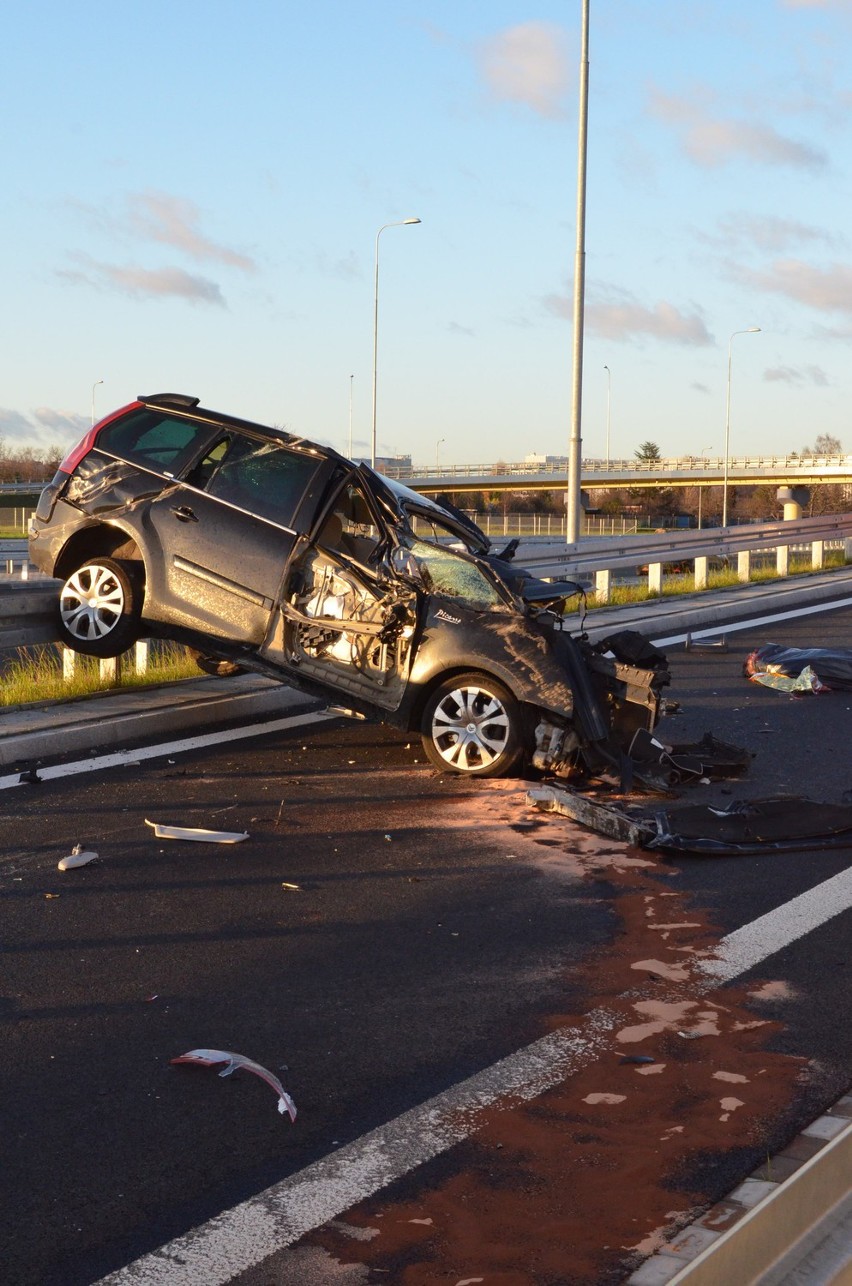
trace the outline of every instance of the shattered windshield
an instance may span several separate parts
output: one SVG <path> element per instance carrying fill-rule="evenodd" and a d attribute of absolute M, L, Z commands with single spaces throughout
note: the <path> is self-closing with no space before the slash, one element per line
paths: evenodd
<path fill-rule="evenodd" d="M 470 607 L 477 610 L 487 610 L 499 605 L 502 601 L 496 588 L 474 563 L 445 547 L 429 543 L 411 536 L 405 541 L 405 545 L 420 568 L 424 570 L 427 587 L 433 592 L 464 601 Z"/>

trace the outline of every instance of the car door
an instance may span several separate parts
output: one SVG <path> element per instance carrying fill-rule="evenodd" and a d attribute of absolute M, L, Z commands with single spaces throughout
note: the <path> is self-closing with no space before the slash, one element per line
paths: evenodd
<path fill-rule="evenodd" d="M 315 451 L 294 447 L 236 430 L 222 432 L 197 463 L 149 506 L 142 521 L 153 530 L 149 548 L 160 551 L 158 565 L 149 568 L 148 598 L 155 600 L 151 610 L 157 619 L 197 629 L 241 643 L 260 644 L 267 632 L 270 614 L 276 601 L 286 562 L 294 546 L 296 514 L 310 510 L 316 494 L 322 461 Z"/>
<path fill-rule="evenodd" d="M 354 472 L 339 488 L 331 504 L 326 506 L 316 529 L 292 557 L 270 633 L 260 652 L 265 658 L 314 685 L 386 712 L 398 709 L 405 693 L 417 631 L 418 593 L 414 584 L 395 574 L 389 562 L 390 541 L 382 517 Z"/>

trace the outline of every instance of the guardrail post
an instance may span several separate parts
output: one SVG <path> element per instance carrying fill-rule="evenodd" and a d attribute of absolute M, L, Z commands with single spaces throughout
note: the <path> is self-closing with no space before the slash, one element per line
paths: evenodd
<path fill-rule="evenodd" d="M 611 595 L 611 571 L 607 569 L 605 570 L 598 570 L 595 575 L 595 593 L 597 602 L 602 603 L 609 603 Z"/>
<path fill-rule="evenodd" d="M 789 546 L 785 545 L 777 546 L 776 553 L 776 572 L 779 577 L 786 577 L 789 573 Z"/>
<path fill-rule="evenodd" d="M 738 552 L 737 559 L 737 572 L 738 580 L 743 583 L 747 583 L 750 579 L 751 571 L 751 551 L 746 550 Z"/>
<path fill-rule="evenodd" d="M 846 538 L 844 541 L 844 555 L 846 563 L 852 562 L 852 538 Z"/>
<path fill-rule="evenodd" d="M 823 540 L 812 541 L 812 550 L 811 565 L 813 570 L 819 570 L 823 569 L 825 560 L 824 556 L 825 550 L 825 545 Z"/>
<path fill-rule="evenodd" d="M 706 589 L 708 584 L 708 574 L 709 560 L 707 556 L 697 557 L 694 561 L 694 589 L 699 590 Z"/>
<path fill-rule="evenodd" d="M 75 673 L 77 660 L 77 653 L 67 646 L 61 645 L 63 681 L 67 683 L 73 679 Z"/>
<path fill-rule="evenodd" d="M 650 563 L 648 569 L 648 592 L 652 595 L 662 595 L 663 573 L 663 563 Z"/>
<path fill-rule="evenodd" d="M 114 687 L 119 686 L 120 681 L 121 657 L 112 657 L 99 660 L 99 669 L 100 679 L 102 683 L 106 683 Z"/>
<path fill-rule="evenodd" d="M 143 639 L 136 642 L 134 650 L 134 670 L 137 675 L 143 675 L 147 673 L 149 658 L 149 643 L 147 639 Z"/>

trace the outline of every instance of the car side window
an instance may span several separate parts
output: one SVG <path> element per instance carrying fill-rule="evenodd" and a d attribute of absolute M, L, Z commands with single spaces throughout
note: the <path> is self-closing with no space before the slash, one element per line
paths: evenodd
<path fill-rule="evenodd" d="M 157 472 L 174 471 L 177 463 L 195 448 L 200 449 L 211 434 L 210 426 L 178 417 L 173 418 L 160 412 L 144 410 L 129 414 L 105 427 L 98 435 L 97 448 L 122 459 L 148 467 Z"/>
<path fill-rule="evenodd" d="M 187 479 L 211 495 L 280 525 L 290 526 L 300 503 L 318 468 L 318 461 L 311 456 L 294 451 L 277 443 L 255 439 L 240 433 L 234 433 L 216 443 Z"/>

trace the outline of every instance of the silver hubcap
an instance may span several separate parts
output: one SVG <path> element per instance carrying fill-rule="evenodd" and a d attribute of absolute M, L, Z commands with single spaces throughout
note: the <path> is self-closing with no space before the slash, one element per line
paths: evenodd
<path fill-rule="evenodd" d="M 92 565 L 80 569 L 70 577 L 64 586 L 60 598 L 60 613 L 62 622 L 69 634 L 78 639 L 90 641 L 104 638 L 114 629 L 123 614 L 125 606 L 124 594 L 121 585 L 111 570 L 98 565 Z"/>
<path fill-rule="evenodd" d="M 442 698 L 432 717 L 431 732 L 432 742 L 440 755 L 450 766 L 463 771 L 471 771 L 491 765 L 504 751 L 508 742 L 510 729 L 509 717 L 501 701 L 487 690 L 477 687 L 466 687 L 453 690 Z"/>

